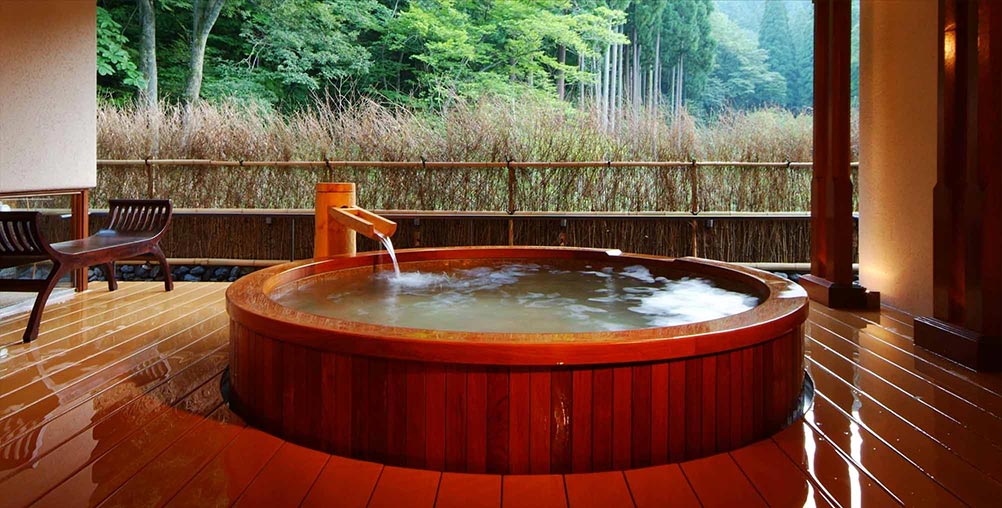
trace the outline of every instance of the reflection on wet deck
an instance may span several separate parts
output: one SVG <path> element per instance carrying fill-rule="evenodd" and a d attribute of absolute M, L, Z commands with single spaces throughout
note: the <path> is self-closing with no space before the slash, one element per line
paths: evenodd
<path fill-rule="evenodd" d="M 19 342 L 25 316 L 0 319 L 0 506 L 194 506 L 241 504 L 255 506 L 597 506 L 990 506 L 1002 497 L 1002 374 L 976 374 L 912 346 L 910 317 L 887 307 L 878 313 L 848 313 L 814 305 L 807 330 L 809 365 L 818 392 L 812 412 L 778 435 L 736 451 L 681 464 L 610 473 L 533 476 L 472 475 L 409 470 L 332 456 L 290 444 L 246 426 L 219 399 L 219 379 L 228 361 L 227 325 L 223 296 L 226 284 L 183 283 L 166 295 L 157 283 L 123 283 L 119 291 L 94 290 L 46 310 L 39 339 L 28 346 Z"/>

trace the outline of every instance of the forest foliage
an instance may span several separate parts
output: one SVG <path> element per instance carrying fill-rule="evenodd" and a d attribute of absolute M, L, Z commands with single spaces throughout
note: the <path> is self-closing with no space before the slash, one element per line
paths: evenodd
<path fill-rule="evenodd" d="M 642 108 L 672 111 L 682 107 L 702 117 L 728 108 L 747 109 L 775 105 L 799 112 L 811 105 L 812 3 L 805 0 L 98 0 L 98 80 L 100 97 L 118 105 L 145 98 L 148 103 L 235 100 L 282 111 L 292 111 L 326 96 L 363 96 L 408 107 L 438 108 L 455 99 L 476 99 L 485 96 L 555 100 L 598 108 L 600 122 L 611 124 L 624 114 Z"/>

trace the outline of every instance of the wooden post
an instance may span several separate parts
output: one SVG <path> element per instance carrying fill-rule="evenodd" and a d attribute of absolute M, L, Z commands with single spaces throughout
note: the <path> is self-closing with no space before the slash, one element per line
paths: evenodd
<path fill-rule="evenodd" d="M 937 182 L 933 194 L 933 249 L 934 317 L 917 317 L 914 322 L 915 344 L 982 371 L 1002 369 L 1002 143 L 1002 40 L 1002 5 L 992 0 L 939 0 L 939 117 Z"/>
<path fill-rule="evenodd" d="M 800 278 L 800 283 L 812 299 L 830 307 L 851 308 L 871 308 L 879 306 L 879 296 L 854 283 L 852 256 L 854 221 L 852 214 L 852 183 L 850 179 L 850 100 L 851 0 L 815 0 L 814 53 L 814 144 L 811 219 L 811 274 Z"/>
<path fill-rule="evenodd" d="M 356 232 L 346 227 L 330 228 L 331 222 L 329 211 L 330 207 L 356 207 L 356 191 L 354 183 L 319 183 L 316 185 L 314 259 L 322 259 L 341 254 L 356 254 Z"/>
<path fill-rule="evenodd" d="M 77 240 L 85 238 L 89 236 L 89 189 L 81 189 L 78 193 L 71 194 L 71 229 L 72 239 Z M 88 287 L 88 268 L 84 267 L 72 272 L 73 285 L 77 291 L 85 291 Z"/>

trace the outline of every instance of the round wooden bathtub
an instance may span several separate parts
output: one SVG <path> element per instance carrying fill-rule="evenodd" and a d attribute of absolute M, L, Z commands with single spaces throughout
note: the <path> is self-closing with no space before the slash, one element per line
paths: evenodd
<path fill-rule="evenodd" d="M 289 263 L 253 273 L 233 283 L 227 292 L 227 306 L 231 321 L 229 399 L 234 410 L 252 424 L 285 439 L 331 453 L 389 464 L 438 470 L 513 474 L 582 472 L 633 468 L 691 459 L 737 448 L 772 434 L 799 415 L 804 387 L 803 328 L 808 300 L 799 286 L 765 272 L 702 259 L 617 255 L 619 261 L 645 265 L 653 272 L 684 272 L 739 286 L 762 300 L 754 309 L 720 319 L 679 326 L 581 334 L 513 334 L 458 332 L 398 328 L 326 318 L 280 305 L 268 296 L 275 286 L 332 270 L 384 269 L 389 260 L 384 253 L 364 253 L 316 262 Z M 401 263 L 422 262 L 437 266 L 479 259 L 586 260 L 609 261 L 609 252 L 595 249 L 494 247 L 403 250 L 398 253 Z"/>

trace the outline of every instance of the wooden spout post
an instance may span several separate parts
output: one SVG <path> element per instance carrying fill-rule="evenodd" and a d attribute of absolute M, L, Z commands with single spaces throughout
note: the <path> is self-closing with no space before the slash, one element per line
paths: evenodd
<path fill-rule="evenodd" d="M 356 207 L 356 189 L 354 183 L 318 183 L 316 187 L 314 259 L 322 259 L 337 255 L 356 253 L 356 234 L 354 230 L 346 227 L 331 228 L 332 222 L 329 211 L 331 207 Z"/>

